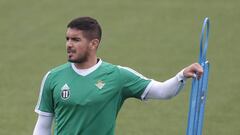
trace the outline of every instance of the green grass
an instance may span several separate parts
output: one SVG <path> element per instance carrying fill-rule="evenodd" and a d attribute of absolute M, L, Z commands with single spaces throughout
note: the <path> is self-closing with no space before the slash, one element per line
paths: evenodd
<path fill-rule="evenodd" d="M 0 67 L 1 72 L 0 91 L 0 135 L 26 135 L 31 134 L 35 124 L 37 116 L 33 111 L 37 100 L 41 80 L 43 76 L 49 69 L 66 62 L 65 45 L 64 37 L 67 23 L 71 19 L 78 16 L 91 16 L 97 18 L 103 27 L 103 39 L 98 54 L 103 60 L 113 63 L 131 67 L 148 77 L 162 81 L 167 79 L 174 75 L 183 67 L 197 60 L 199 48 L 199 39 L 202 23 L 205 16 L 209 16 L 211 22 L 210 39 L 208 51 L 208 57 L 211 64 L 208 99 L 207 100 L 203 133 L 205 135 L 238 135 L 240 131 L 239 123 L 240 119 L 240 108 L 238 104 L 240 101 L 239 83 L 240 81 L 239 77 L 240 59 L 239 55 L 240 49 L 239 43 L 240 1 L 236 0 L 203 0 L 199 1 L 187 0 L 107 0 L 103 1 L 97 0 L 93 1 L 87 0 L 76 1 L 56 0 L 45 0 L 37 1 L 25 0 L 21 1 L 7 0 L 1 0 L 0 3 L 0 33 L 1 37 L 0 48 L 0 56 L 1 60 Z M 127 100 L 120 112 L 117 120 L 116 135 L 184 135 L 186 130 L 190 87 L 191 81 L 189 80 L 184 91 L 180 93 L 177 97 L 167 101 L 151 101 L 143 102 L 133 99 Z"/>

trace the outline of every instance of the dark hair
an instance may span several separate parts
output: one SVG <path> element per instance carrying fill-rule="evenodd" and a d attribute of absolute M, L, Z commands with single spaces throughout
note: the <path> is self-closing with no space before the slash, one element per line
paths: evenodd
<path fill-rule="evenodd" d="M 91 40 L 97 38 L 100 42 L 102 34 L 101 28 L 99 24 L 96 19 L 89 17 L 79 17 L 77 18 L 72 20 L 67 26 L 67 28 L 77 29 L 83 31 L 84 36 L 88 39 Z"/>

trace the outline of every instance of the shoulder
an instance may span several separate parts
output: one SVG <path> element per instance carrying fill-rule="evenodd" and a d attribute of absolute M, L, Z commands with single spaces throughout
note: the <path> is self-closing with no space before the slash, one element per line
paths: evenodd
<path fill-rule="evenodd" d="M 134 76 L 146 79 L 146 77 L 145 77 L 141 74 L 133 69 L 129 67 L 119 65 L 115 65 L 107 62 L 103 62 L 102 64 L 102 68 L 109 72 L 112 71 L 116 71 L 118 72 L 120 76 L 126 76 L 124 77 L 130 76 L 128 77 L 133 76 Z"/>
<path fill-rule="evenodd" d="M 121 75 L 128 74 L 136 74 L 140 75 L 139 73 L 132 69 L 131 68 L 118 65 L 117 65 L 103 61 L 101 65 L 101 69 L 102 69 L 108 72 L 113 72 L 111 71 L 117 72 Z"/>
<path fill-rule="evenodd" d="M 121 75 L 131 77 L 138 77 L 144 79 L 148 79 L 141 74 L 135 70 L 131 68 L 118 65 L 119 66 L 117 66 L 120 71 Z"/>
<path fill-rule="evenodd" d="M 114 64 L 103 61 L 102 60 L 102 64 L 101 64 L 100 68 L 106 72 L 110 73 L 108 72 L 114 72 L 118 71 L 118 69 L 117 65 L 114 65 Z"/>
<path fill-rule="evenodd" d="M 70 63 L 66 63 L 64 64 L 63 64 L 49 70 L 45 76 L 47 78 L 49 78 L 62 73 L 67 71 L 71 68 L 71 64 Z"/>
<path fill-rule="evenodd" d="M 69 70 L 67 69 L 71 68 L 71 64 L 70 63 L 67 63 L 60 65 L 50 70 L 51 73 L 56 73 L 61 72 L 65 70 Z"/>
<path fill-rule="evenodd" d="M 103 61 L 102 62 L 101 68 L 104 69 L 112 69 L 120 71 L 122 73 L 138 73 L 136 71 L 131 68 L 119 65 L 117 65 Z"/>

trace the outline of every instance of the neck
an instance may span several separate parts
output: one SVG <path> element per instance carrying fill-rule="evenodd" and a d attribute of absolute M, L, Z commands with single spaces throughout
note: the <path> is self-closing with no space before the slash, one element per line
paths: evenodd
<path fill-rule="evenodd" d="M 97 58 L 95 55 L 95 57 L 87 59 L 87 61 L 82 63 L 74 63 L 75 67 L 78 69 L 86 69 L 90 68 L 96 64 L 97 62 Z"/>

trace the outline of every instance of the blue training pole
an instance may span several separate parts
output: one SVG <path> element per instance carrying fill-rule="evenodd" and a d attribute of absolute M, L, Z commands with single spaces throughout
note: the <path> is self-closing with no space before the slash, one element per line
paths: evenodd
<path fill-rule="evenodd" d="M 207 51 L 208 43 L 209 29 L 210 23 L 208 18 L 205 18 L 204 21 L 201 34 L 200 42 L 200 46 L 199 63 L 203 68 L 204 72 L 201 78 L 200 79 L 194 78 L 193 77 L 192 84 L 190 100 L 189 111 L 188 116 L 188 120 L 187 135 L 202 135 L 202 131 L 204 115 L 204 111 L 206 99 L 207 92 L 208 86 L 208 79 L 209 67 L 210 67 L 209 63 L 206 59 L 206 55 Z"/>

